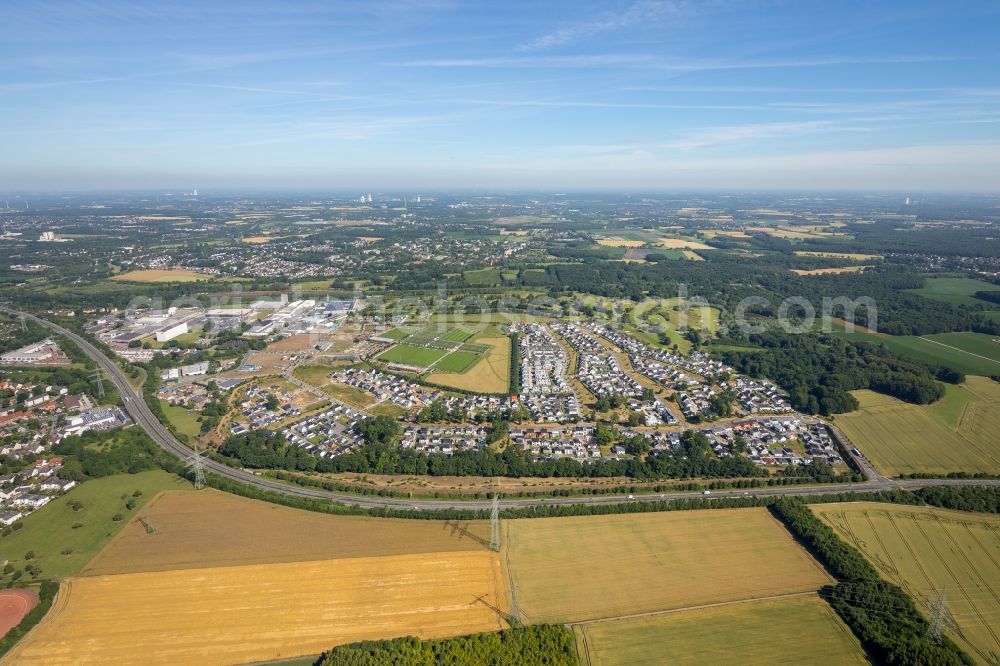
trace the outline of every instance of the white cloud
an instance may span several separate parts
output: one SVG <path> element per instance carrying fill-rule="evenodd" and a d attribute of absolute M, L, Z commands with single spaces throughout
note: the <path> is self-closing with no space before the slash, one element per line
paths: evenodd
<path fill-rule="evenodd" d="M 648 26 L 688 16 L 694 12 L 693 4 L 687 0 L 641 0 L 630 5 L 620 12 L 615 13 L 609 12 L 588 20 L 567 24 L 520 46 L 519 50 L 528 51 L 541 50 L 561 46 L 605 32 L 637 26 Z"/>
<path fill-rule="evenodd" d="M 654 56 L 639 54 L 598 54 L 594 55 L 507 57 L 493 57 L 415 60 L 393 63 L 404 67 L 471 68 L 492 67 L 519 67 L 540 68 L 612 66 L 651 64 L 655 62 Z"/>
<path fill-rule="evenodd" d="M 388 63 L 404 67 L 451 68 L 568 68 L 591 67 L 633 67 L 684 73 L 710 71 L 824 67 L 846 65 L 915 64 L 956 60 L 947 56 L 925 55 L 875 56 L 771 59 L 767 60 L 752 60 L 666 59 L 646 54 L 587 54 L 558 56 L 507 56 L 437 59 L 422 59 Z"/>

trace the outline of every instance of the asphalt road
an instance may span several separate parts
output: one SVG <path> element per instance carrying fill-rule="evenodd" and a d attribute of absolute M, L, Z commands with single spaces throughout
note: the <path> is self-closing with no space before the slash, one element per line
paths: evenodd
<path fill-rule="evenodd" d="M 823 485 L 772 487 L 741 490 L 718 490 L 706 495 L 703 491 L 659 494 L 586 496 L 550 498 L 522 498 L 500 499 L 501 508 L 520 508 L 557 505 L 610 505 L 634 502 L 651 502 L 663 499 L 728 498 L 748 496 L 777 496 L 786 495 L 805 496 L 857 491 L 872 491 L 946 485 L 1000 485 L 999 480 L 941 479 L 896 480 L 872 474 L 866 482 Z M 183 444 L 159 421 L 146 404 L 140 391 L 134 389 L 121 369 L 99 349 L 80 335 L 48 320 L 6 307 L 0 307 L 0 311 L 18 317 L 23 316 L 72 340 L 97 364 L 116 387 L 123 399 L 123 407 L 134 421 L 163 449 L 183 460 L 189 459 L 193 454 L 193 450 Z M 317 499 L 369 508 L 387 508 L 414 510 L 451 508 L 472 509 L 489 509 L 490 501 L 435 500 L 370 497 L 297 486 L 263 478 L 243 469 L 234 468 L 205 457 L 204 464 L 206 471 L 231 480 L 287 496 Z M 865 460 L 866 469 L 872 469 Z"/>

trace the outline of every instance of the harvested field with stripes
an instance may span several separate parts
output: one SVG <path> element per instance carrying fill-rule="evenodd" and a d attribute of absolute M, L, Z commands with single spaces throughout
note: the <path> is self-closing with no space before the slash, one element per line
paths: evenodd
<path fill-rule="evenodd" d="M 980 663 L 1000 663 L 1000 516 L 960 512 L 940 509 L 876 503 L 814 504 L 813 511 L 836 530 L 839 535 L 860 550 L 886 579 L 898 584 L 910 594 L 926 616 L 930 617 L 940 594 L 946 611 L 945 632 Z"/>

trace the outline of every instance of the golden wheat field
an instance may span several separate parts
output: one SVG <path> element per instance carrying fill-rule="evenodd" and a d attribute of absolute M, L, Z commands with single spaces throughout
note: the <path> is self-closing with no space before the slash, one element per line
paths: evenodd
<path fill-rule="evenodd" d="M 928 617 L 940 594 L 947 612 L 945 631 L 980 663 L 998 663 L 1000 654 L 1000 516 L 878 503 L 812 505 L 812 510 L 838 532 L 840 536 L 860 550 L 885 578 L 903 587 Z"/>
<path fill-rule="evenodd" d="M 4 659 L 5 664 L 56 666 L 78 664 L 238 664 L 316 654 L 341 643 L 408 635 L 442 637 L 504 628 L 500 614 L 506 605 L 497 555 L 487 552 L 457 552 L 184 570 L 75 578 L 64 582 L 52 612 Z"/>
<path fill-rule="evenodd" d="M 507 550 L 504 563 L 516 594 L 520 616 L 527 622 L 575 622 L 814 590 L 832 580 L 765 509 L 734 509 L 519 520 L 506 522 Z"/>
<path fill-rule="evenodd" d="M 946 473 L 952 471 L 977 471 L 1000 473 L 1000 384 L 988 378 L 969 375 L 964 384 L 947 387 L 945 399 L 930 405 L 913 405 L 891 397 L 865 390 L 851 392 L 859 400 L 860 410 L 837 416 L 837 424 L 880 471 L 886 474 L 900 474 L 917 472 Z"/>
<path fill-rule="evenodd" d="M 424 553 L 485 550 L 490 526 L 485 522 L 464 523 L 461 527 L 439 521 L 428 521 L 323 515 L 236 496 L 210 489 L 199 491 L 168 491 L 156 496 L 81 572 L 86 576 L 195 568 Z M 147 533 L 147 524 L 154 531 Z"/>

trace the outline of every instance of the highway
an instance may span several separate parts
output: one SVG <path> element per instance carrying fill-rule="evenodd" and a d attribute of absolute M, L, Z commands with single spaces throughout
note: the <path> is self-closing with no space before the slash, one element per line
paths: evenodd
<path fill-rule="evenodd" d="M 895 480 L 878 475 L 867 461 L 859 460 L 871 475 L 866 482 L 819 485 L 807 485 L 712 491 L 707 495 L 703 492 L 685 492 L 664 494 L 615 495 L 543 498 L 520 498 L 500 499 L 501 508 L 523 508 L 560 505 L 604 505 L 682 499 L 727 498 L 752 496 L 817 495 L 856 491 L 861 492 L 945 485 L 1000 485 L 1000 480 L 942 479 Z M 71 340 L 97 364 L 118 390 L 123 399 L 123 407 L 136 424 L 143 428 L 160 447 L 182 460 L 190 459 L 194 451 L 178 440 L 159 420 L 144 401 L 141 391 L 135 389 L 115 362 L 85 338 L 55 323 L 28 313 L 1 306 L 0 311 L 16 317 L 24 317 Z M 263 490 L 287 496 L 322 500 L 367 508 L 387 508 L 413 511 L 448 508 L 469 509 L 490 509 L 490 501 L 438 500 L 370 497 L 287 484 L 258 476 L 244 469 L 234 468 L 209 458 L 204 458 L 204 470 L 219 476 Z"/>

